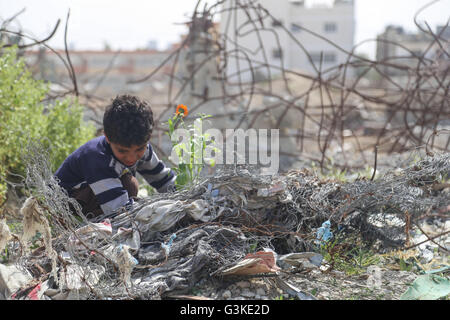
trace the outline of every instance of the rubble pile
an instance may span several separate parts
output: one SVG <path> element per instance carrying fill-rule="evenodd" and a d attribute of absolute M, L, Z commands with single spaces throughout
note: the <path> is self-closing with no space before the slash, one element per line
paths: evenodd
<path fill-rule="evenodd" d="M 400 297 L 393 291 L 407 288 L 406 282 L 392 289 L 380 289 L 389 270 L 368 270 L 366 275 L 355 280 L 343 277 L 325 257 L 324 245 L 339 245 L 339 240 L 357 234 L 370 246 L 385 254 L 407 247 L 413 250 L 424 249 L 418 254 L 424 263 L 436 262 L 440 256 L 440 268 L 448 266 L 447 255 L 450 243 L 448 216 L 450 209 L 448 177 L 450 170 L 450 153 L 425 158 L 407 168 L 392 170 L 376 180 L 362 179 L 345 183 L 334 180 L 324 180 L 307 170 L 294 171 L 274 176 L 257 175 L 246 169 L 224 170 L 188 189 L 170 194 L 159 194 L 140 199 L 132 207 L 124 208 L 110 215 L 89 220 L 81 214 L 78 206 L 59 189 L 45 163 L 45 154 L 41 160 L 37 155 L 28 171 L 27 186 L 35 192 L 22 208 L 22 217 L 31 221 L 26 230 L 38 230 L 43 238 L 34 250 L 30 250 L 31 235 L 12 234 L 1 222 L 0 244 L 8 250 L 12 263 L 0 266 L 0 289 L 4 299 L 158 299 L 192 297 L 200 287 L 204 299 L 262 299 L 291 298 L 305 300 L 343 298 L 322 286 L 331 278 L 345 286 L 345 282 L 358 282 L 357 287 L 376 290 L 379 297 L 396 299 Z M 424 230 L 426 221 L 440 224 L 432 235 Z M 406 272 L 402 279 L 411 283 L 415 274 Z M 78 209 L 79 217 L 72 215 L 71 207 Z M 328 238 L 323 237 L 324 226 L 328 228 Z"/>

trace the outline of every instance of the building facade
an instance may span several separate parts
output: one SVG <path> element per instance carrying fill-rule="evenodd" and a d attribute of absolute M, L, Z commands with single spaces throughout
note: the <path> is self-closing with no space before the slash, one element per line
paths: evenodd
<path fill-rule="evenodd" d="M 409 76 L 408 68 L 415 70 L 418 66 L 422 67 L 433 64 L 443 72 L 448 69 L 450 60 L 448 57 L 450 34 L 450 27 L 438 26 L 434 34 L 422 32 L 407 32 L 402 27 L 390 25 L 385 28 L 384 32 L 377 36 L 376 60 L 383 63 L 379 65 L 380 71 L 389 76 Z"/>
<path fill-rule="evenodd" d="M 281 73 L 282 68 L 295 70 L 313 75 L 347 62 L 348 57 L 354 46 L 355 21 L 354 6 L 353 0 L 336 0 L 330 5 L 325 4 L 310 6 L 302 0 L 249 0 L 245 1 L 229 0 L 224 4 L 224 8 L 221 18 L 221 33 L 226 35 L 228 52 L 231 52 L 227 71 L 230 78 L 237 77 L 238 70 L 243 71 L 251 67 L 258 75 L 269 76 L 275 76 Z"/>
<path fill-rule="evenodd" d="M 150 84 L 145 82 L 130 83 L 130 81 L 140 79 L 154 71 L 168 56 L 170 52 L 151 50 L 115 51 L 104 50 L 102 51 L 69 51 L 71 64 L 72 64 L 80 91 L 88 95 L 92 95 L 108 99 L 120 93 L 133 93 L 138 94 L 144 98 L 149 98 L 159 91 L 158 82 L 155 81 Z M 53 51 L 42 48 L 40 51 L 25 51 L 25 59 L 36 77 L 64 87 L 72 87 L 65 50 L 57 50 Z"/>

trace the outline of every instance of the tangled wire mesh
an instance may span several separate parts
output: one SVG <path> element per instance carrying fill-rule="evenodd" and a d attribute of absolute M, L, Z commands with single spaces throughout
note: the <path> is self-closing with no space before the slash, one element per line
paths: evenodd
<path fill-rule="evenodd" d="M 26 187 L 37 201 L 36 206 L 40 211 L 34 223 L 38 225 L 46 224 L 51 231 L 51 239 L 45 239 L 43 246 L 31 253 L 24 250 L 18 262 L 23 268 L 35 270 L 41 279 L 50 281 L 53 286 L 74 292 L 82 299 L 159 299 L 176 294 L 187 294 L 200 280 L 218 281 L 223 278 L 222 272 L 242 259 L 251 251 L 269 249 L 279 254 L 292 252 L 317 251 L 316 233 L 322 222 L 330 219 L 333 231 L 341 236 L 360 235 L 369 246 L 380 240 L 385 250 L 406 246 L 408 226 L 439 212 L 450 205 L 448 189 L 440 187 L 447 179 L 450 168 L 450 154 L 439 154 L 425 158 L 402 169 L 390 170 L 374 181 L 363 178 L 346 183 L 335 180 L 324 180 L 307 170 L 295 170 L 272 177 L 255 174 L 245 168 L 226 169 L 188 189 L 166 195 L 158 194 L 138 200 L 133 207 L 123 208 L 111 214 L 88 220 L 81 212 L 78 205 L 59 186 L 48 166 L 48 159 L 39 144 L 31 143 L 27 155 L 27 170 Z M 22 210 L 25 219 L 27 211 L 25 204 Z M 36 265 L 41 265 L 40 272 L 36 271 Z"/>
<path fill-rule="evenodd" d="M 220 277 L 222 271 L 240 260 L 251 250 L 269 248 L 279 253 L 317 250 L 316 231 L 324 221 L 330 220 L 336 234 L 359 234 L 370 244 L 380 241 L 384 249 L 408 246 L 408 230 L 422 220 L 436 215 L 448 219 L 449 133 L 449 43 L 445 36 L 415 24 L 429 39 L 427 50 L 418 55 L 397 42 L 381 38 L 376 42 L 405 49 L 405 57 L 387 57 L 377 61 L 356 55 L 357 46 L 349 51 L 302 26 L 297 27 L 346 54 L 346 62 L 324 69 L 286 27 L 268 28 L 278 19 L 256 1 L 229 1 L 220 1 L 199 11 L 197 5 L 189 22 L 190 33 L 151 74 L 128 82 L 128 86 L 164 79 L 168 85 L 164 101 L 154 102 L 163 108 L 155 122 L 154 137 L 168 130 L 161 124 L 177 103 L 189 104 L 191 114 L 202 111 L 213 114 L 214 124 L 231 122 L 236 128 L 281 128 L 281 138 L 293 140 L 295 148 L 280 151 L 289 158 L 313 160 L 324 171 L 329 166 L 343 168 L 363 168 L 374 163 L 373 152 L 375 148 L 375 170 L 378 162 L 392 167 L 376 179 L 361 178 L 345 183 L 334 180 L 324 180 L 308 170 L 293 170 L 271 177 L 258 175 L 249 168 L 224 168 L 192 188 L 168 195 L 155 195 L 138 201 L 133 207 L 91 220 L 82 214 L 79 205 L 58 186 L 48 162 L 48 153 L 37 144 L 31 144 L 24 153 L 27 166 L 24 186 L 34 197 L 21 209 L 27 219 L 24 236 L 6 235 L 10 245 L 19 243 L 18 265 L 33 272 L 34 277 L 51 282 L 52 286 L 67 289 L 86 299 L 158 299 L 177 292 L 186 293 L 200 279 Z M 308 56 L 313 73 L 286 68 L 283 55 L 277 65 L 266 59 L 272 50 L 258 35 L 270 31 L 277 40 L 277 50 L 283 49 L 280 38 L 287 37 L 297 46 L 298 53 Z M 59 54 L 74 87 L 49 99 L 71 94 L 84 98 L 87 105 L 95 102 L 94 94 L 78 85 L 72 62 Z M 50 36 L 40 41 L 8 29 L 8 20 L 1 25 L 0 33 L 33 41 L 19 46 L 22 51 L 36 45 L 43 45 L 52 52 L 57 52 L 45 44 L 59 26 L 59 20 Z M 44 236 L 44 243 L 31 253 L 27 250 L 36 230 Z M 215 15 L 228 13 L 229 23 L 220 31 L 214 28 Z M 392 168 L 393 153 L 409 151 L 401 166 Z M 256 36 L 256 45 L 249 49 L 243 42 L 243 37 Z M 365 75 L 371 75 L 376 81 L 367 83 Z M 233 73 L 226 71 L 229 65 L 237 66 Z M 164 153 L 162 146 L 155 142 L 159 152 Z M 350 77 L 351 70 L 356 71 L 356 77 Z M 111 62 L 104 74 L 114 67 Z M 440 54 L 430 54 L 437 47 Z M 66 58 L 71 55 L 66 46 Z M 373 127 L 372 119 L 379 119 Z"/>

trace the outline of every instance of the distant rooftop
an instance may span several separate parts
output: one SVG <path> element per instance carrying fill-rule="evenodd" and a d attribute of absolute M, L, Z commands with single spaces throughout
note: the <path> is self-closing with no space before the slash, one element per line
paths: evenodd
<path fill-rule="evenodd" d="M 310 0 L 288 0 L 291 4 L 300 6 L 304 6 L 307 8 L 315 8 L 313 9 L 320 8 L 332 8 L 336 5 L 345 4 L 353 4 L 353 0 L 314 0 L 316 1 Z"/>

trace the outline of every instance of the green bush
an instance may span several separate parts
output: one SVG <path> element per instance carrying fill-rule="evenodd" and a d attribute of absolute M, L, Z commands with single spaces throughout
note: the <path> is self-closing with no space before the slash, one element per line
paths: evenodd
<path fill-rule="evenodd" d="M 17 48 L 12 47 L 1 50 L 0 61 L 0 183 L 0 205 L 4 202 L 7 185 L 6 181 L 17 175 L 24 176 L 26 167 L 22 160 L 22 154 L 27 151 L 23 149 L 31 139 L 40 139 L 44 146 L 50 150 L 52 170 L 56 170 L 65 158 L 79 146 L 93 137 L 95 130 L 93 125 L 83 124 L 83 107 L 79 105 L 77 100 L 68 98 L 45 104 L 44 100 L 49 90 L 49 83 L 33 79 L 31 72 L 27 69 L 24 60 L 17 57 Z"/>

